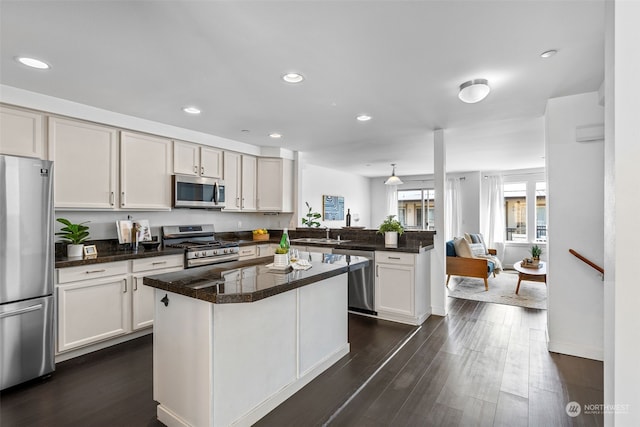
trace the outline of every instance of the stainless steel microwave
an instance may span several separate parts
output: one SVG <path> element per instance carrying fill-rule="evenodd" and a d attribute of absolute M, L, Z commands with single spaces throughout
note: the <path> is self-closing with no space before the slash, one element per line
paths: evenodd
<path fill-rule="evenodd" d="M 172 175 L 172 191 L 173 207 L 186 208 L 220 209 L 225 207 L 225 186 L 223 181 L 217 179 L 202 177 L 183 175 Z"/>

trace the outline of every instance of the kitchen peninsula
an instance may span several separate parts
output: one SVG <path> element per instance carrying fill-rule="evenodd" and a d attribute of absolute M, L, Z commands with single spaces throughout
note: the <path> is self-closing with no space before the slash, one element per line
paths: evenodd
<path fill-rule="evenodd" d="M 347 271 L 367 266 L 368 261 L 362 258 L 309 252 L 301 254 L 301 258 L 310 260 L 311 268 L 307 270 L 275 271 L 266 266 L 274 259 L 267 257 L 222 264 L 145 277 L 144 284 L 155 288 L 154 359 L 154 400 L 159 402 L 157 414 L 159 420 L 169 426 L 208 426 L 251 425 L 285 400 L 349 352 L 347 331 Z"/>

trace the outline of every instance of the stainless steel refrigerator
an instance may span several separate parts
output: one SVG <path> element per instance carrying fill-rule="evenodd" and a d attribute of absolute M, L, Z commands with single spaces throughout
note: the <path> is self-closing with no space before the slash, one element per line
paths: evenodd
<path fill-rule="evenodd" d="M 53 295 L 54 253 L 53 230 L 53 203 L 52 190 L 53 162 L 38 159 L 14 156 L 0 155 L 0 389 L 4 389 L 31 379 L 49 374 L 54 370 L 53 327 L 54 300 Z"/>

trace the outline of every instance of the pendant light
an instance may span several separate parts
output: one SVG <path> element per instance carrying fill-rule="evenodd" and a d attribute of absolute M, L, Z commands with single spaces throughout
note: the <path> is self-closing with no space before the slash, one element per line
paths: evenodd
<path fill-rule="evenodd" d="M 392 175 L 385 181 L 385 185 L 399 185 L 403 184 L 403 183 L 400 178 L 395 175 L 395 168 L 396 164 L 394 163 L 395 164 L 391 164 L 393 168 L 392 171 Z"/>

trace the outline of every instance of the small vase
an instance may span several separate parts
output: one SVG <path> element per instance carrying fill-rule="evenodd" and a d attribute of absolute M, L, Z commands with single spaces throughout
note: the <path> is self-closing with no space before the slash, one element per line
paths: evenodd
<path fill-rule="evenodd" d="M 285 267 L 289 265 L 290 258 L 289 257 L 289 253 L 285 253 L 287 254 L 274 254 L 274 259 L 273 266 L 276 267 L 281 268 Z"/>
<path fill-rule="evenodd" d="M 398 237 L 398 233 L 396 232 L 385 232 L 385 246 L 390 247 L 397 247 Z"/>
<path fill-rule="evenodd" d="M 67 256 L 71 258 L 72 257 L 81 257 L 83 256 L 83 252 L 84 244 L 68 244 L 67 247 Z"/>

